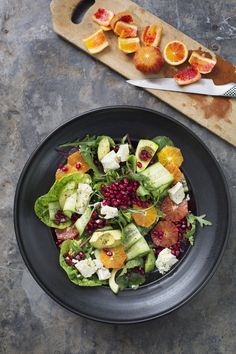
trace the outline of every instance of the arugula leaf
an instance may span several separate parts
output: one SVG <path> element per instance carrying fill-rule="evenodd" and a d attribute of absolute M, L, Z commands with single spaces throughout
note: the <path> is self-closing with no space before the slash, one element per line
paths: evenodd
<path fill-rule="evenodd" d="M 86 135 L 84 139 L 78 139 L 72 142 L 69 142 L 61 145 L 59 146 L 63 148 L 66 147 L 77 147 L 82 146 L 95 147 L 97 144 L 97 139 L 100 137 Z"/>
<path fill-rule="evenodd" d="M 196 230 L 196 222 L 200 222 L 199 223 L 201 227 L 208 226 L 212 225 L 212 223 L 204 218 L 206 217 L 206 214 L 204 214 L 200 216 L 195 216 L 194 214 L 190 213 L 186 216 L 188 226 L 191 226 L 191 229 L 187 231 L 183 236 L 189 240 L 191 245 L 193 245 L 194 241 L 194 238 Z"/>
<path fill-rule="evenodd" d="M 169 138 L 165 136 L 159 136 L 155 137 L 151 140 L 154 142 L 158 145 L 158 150 L 156 151 L 159 151 L 164 147 L 168 145 L 169 146 L 174 146 L 174 145 L 173 141 Z"/>
<path fill-rule="evenodd" d="M 89 166 L 94 172 L 95 174 L 100 175 L 101 175 L 101 173 L 98 168 L 95 164 L 93 160 L 93 157 L 94 155 L 90 147 L 82 145 L 81 147 L 80 145 L 80 152 L 82 156 Z"/>
<path fill-rule="evenodd" d="M 199 222 L 201 227 L 205 226 L 209 226 L 213 224 L 209 221 L 203 218 L 207 217 L 206 216 L 206 214 L 204 214 L 200 216 L 195 216 L 195 219 Z"/>

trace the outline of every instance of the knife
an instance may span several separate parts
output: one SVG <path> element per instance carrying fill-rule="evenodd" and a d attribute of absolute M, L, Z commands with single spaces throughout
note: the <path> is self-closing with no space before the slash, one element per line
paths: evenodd
<path fill-rule="evenodd" d="M 215 85 L 212 79 L 202 79 L 195 83 L 189 85 L 183 86 L 178 85 L 173 78 L 148 78 L 150 79 L 131 80 L 127 80 L 128 83 L 132 85 L 148 89 L 168 91 L 172 91 L 186 93 L 192 93 L 205 95 L 216 96 L 224 96 L 229 97 L 236 98 L 236 83 L 230 83 L 222 85 Z"/>

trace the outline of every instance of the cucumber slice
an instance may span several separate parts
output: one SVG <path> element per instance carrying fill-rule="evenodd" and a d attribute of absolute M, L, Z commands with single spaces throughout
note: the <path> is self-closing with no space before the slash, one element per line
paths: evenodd
<path fill-rule="evenodd" d="M 171 173 L 159 162 L 156 163 L 146 169 L 145 171 L 141 172 L 141 174 L 149 178 L 151 186 L 157 189 L 163 185 L 170 185 L 173 181 L 174 179 Z"/>
<path fill-rule="evenodd" d="M 116 282 L 115 279 L 116 273 L 117 273 L 119 269 L 113 269 L 111 273 L 111 277 L 109 279 L 109 285 L 112 291 L 116 294 L 117 294 L 119 290 L 119 286 Z"/>
<path fill-rule="evenodd" d="M 155 256 L 152 249 L 151 251 L 150 249 L 150 251 L 147 256 L 145 263 L 145 273 L 147 273 L 152 272 L 155 268 L 155 264 L 156 260 Z"/>
<path fill-rule="evenodd" d="M 143 237 L 136 226 L 132 223 L 125 227 L 123 231 L 124 233 L 124 238 L 123 243 L 125 250 L 127 250 L 132 246 L 140 239 Z"/>
<path fill-rule="evenodd" d="M 59 196 L 59 203 L 61 208 L 63 210 L 66 199 L 74 193 L 76 189 L 76 182 L 72 181 L 68 183 L 67 183 L 63 189 L 62 190 Z"/>
<path fill-rule="evenodd" d="M 77 193 L 76 192 L 66 198 L 63 209 L 64 214 L 70 218 L 72 215 L 76 210 Z"/>
<path fill-rule="evenodd" d="M 101 161 L 110 151 L 110 142 L 108 137 L 106 136 L 104 136 L 99 143 L 97 153 L 99 161 Z"/>
<path fill-rule="evenodd" d="M 50 202 L 49 204 L 48 202 L 49 216 L 50 220 L 55 220 L 55 215 L 57 211 L 61 209 L 59 202 Z"/>
<path fill-rule="evenodd" d="M 88 207 L 85 211 L 83 215 L 79 218 L 77 220 L 75 224 L 75 226 L 77 229 L 79 233 L 79 237 L 80 236 L 82 235 L 84 231 L 86 226 L 91 218 L 92 212 L 91 208 Z"/>
<path fill-rule="evenodd" d="M 146 240 L 142 237 L 127 251 L 127 259 L 129 260 L 133 259 L 137 257 L 141 257 L 149 253 L 150 251 L 149 245 L 147 244 Z"/>

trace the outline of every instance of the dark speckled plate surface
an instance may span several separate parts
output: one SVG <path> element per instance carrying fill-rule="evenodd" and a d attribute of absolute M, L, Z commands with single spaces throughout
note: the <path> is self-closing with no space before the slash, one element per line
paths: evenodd
<path fill-rule="evenodd" d="M 230 207 L 227 184 L 221 170 L 216 160 L 199 138 L 188 129 L 174 120 L 158 112 L 141 108 L 119 106 L 95 110 L 85 113 L 61 126 L 47 137 L 31 156 L 23 170 L 16 190 L 14 210 L 14 217 L 16 236 L 21 253 L 28 268 L 35 279 L 44 290 L 56 301 L 68 309 L 80 315 L 100 321 L 112 323 L 135 323 L 149 320 L 161 316 L 174 310 L 189 300 L 203 287 L 213 274 L 220 260 L 226 245 L 230 223 Z M 52 236 L 51 230 L 39 221 L 35 215 L 33 209 L 36 198 L 48 191 L 54 180 L 54 176 L 60 157 L 54 149 L 59 145 L 87 134 L 108 135 L 117 138 L 124 136 L 128 131 L 134 140 L 141 138 L 149 138 L 159 135 L 167 135 L 174 141 L 175 145 L 181 148 L 185 159 L 183 168 L 191 184 L 196 204 L 197 215 L 207 214 L 207 219 L 212 220 L 213 226 L 197 230 L 195 246 L 189 249 L 185 257 L 173 270 L 163 277 L 143 286 L 136 291 L 128 290 L 121 292 L 116 296 L 106 287 L 84 288 L 78 287 L 69 281 L 66 274 L 59 265 L 58 258 L 58 251 Z"/>

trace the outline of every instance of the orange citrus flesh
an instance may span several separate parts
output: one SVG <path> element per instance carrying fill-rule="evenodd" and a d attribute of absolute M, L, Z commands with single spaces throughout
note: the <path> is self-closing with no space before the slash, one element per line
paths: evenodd
<path fill-rule="evenodd" d="M 193 52 L 190 57 L 188 61 L 191 65 L 195 67 L 200 73 L 205 74 L 210 73 L 214 67 L 216 63 L 216 60 L 208 58 L 204 56 L 197 53 L 198 52 Z"/>
<path fill-rule="evenodd" d="M 172 146 L 166 146 L 156 155 L 158 155 L 158 159 L 161 164 L 165 166 L 170 163 L 174 163 L 177 167 L 180 167 L 183 162 L 183 156 L 180 150 L 180 149 L 177 148 Z"/>
<path fill-rule="evenodd" d="M 155 23 L 151 24 L 153 25 L 147 26 L 145 27 L 142 34 L 142 41 L 144 44 L 144 45 L 157 47 L 158 46 L 160 42 L 163 29 L 162 25 L 159 25 Z"/>
<path fill-rule="evenodd" d="M 104 33 L 102 29 L 100 29 L 94 33 L 90 36 L 82 40 L 89 51 L 90 52 L 95 54 L 101 51 L 109 45 L 107 41 Z"/>
<path fill-rule="evenodd" d="M 167 44 L 164 49 L 164 51 L 163 53 L 165 61 L 171 65 L 179 65 L 181 64 L 187 59 L 188 55 L 188 50 L 185 44 L 182 42 L 175 40 L 177 41 L 172 41 L 168 43 Z"/>
<path fill-rule="evenodd" d="M 68 156 L 67 163 L 67 164 L 62 167 L 64 168 L 58 168 L 56 172 L 56 176 L 55 176 L 57 180 L 63 177 L 68 174 L 76 172 L 86 173 L 90 168 L 88 164 L 87 164 L 79 151 L 77 151 Z"/>
<path fill-rule="evenodd" d="M 140 47 L 140 42 L 139 38 L 120 38 L 119 36 L 118 41 L 118 45 L 119 49 L 126 53 L 133 53 L 137 51 Z"/>
<path fill-rule="evenodd" d="M 181 181 L 181 180 L 183 176 L 183 175 L 180 169 L 172 162 L 171 162 L 167 164 L 166 163 L 165 167 L 173 176 L 175 181 L 177 182 Z"/>
<path fill-rule="evenodd" d="M 100 259 L 104 267 L 108 268 L 115 268 L 119 269 L 123 266 L 125 261 L 127 258 L 127 256 L 123 246 L 121 245 L 113 248 L 101 250 L 100 255 Z M 112 255 L 107 255 L 110 254 Z"/>
<path fill-rule="evenodd" d="M 143 210 L 143 213 L 132 213 L 132 217 L 137 225 L 144 227 L 148 227 L 150 226 L 158 220 L 158 216 L 156 208 L 153 206 L 144 211 L 144 209 L 143 208 L 138 206 L 139 205 L 133 205 L 133 209 L 139 210 Z"/>
<path fill-rule="evenodd" d="M 99 8 L 96 13 L 94 13 L 93 17 L 92 15 L 92 19 L 97 23 L 102 26 L 109 26 L 111 21 L 114 16 L 114 13 L 111 11 L 107 10 L 103 8 Z"/>

